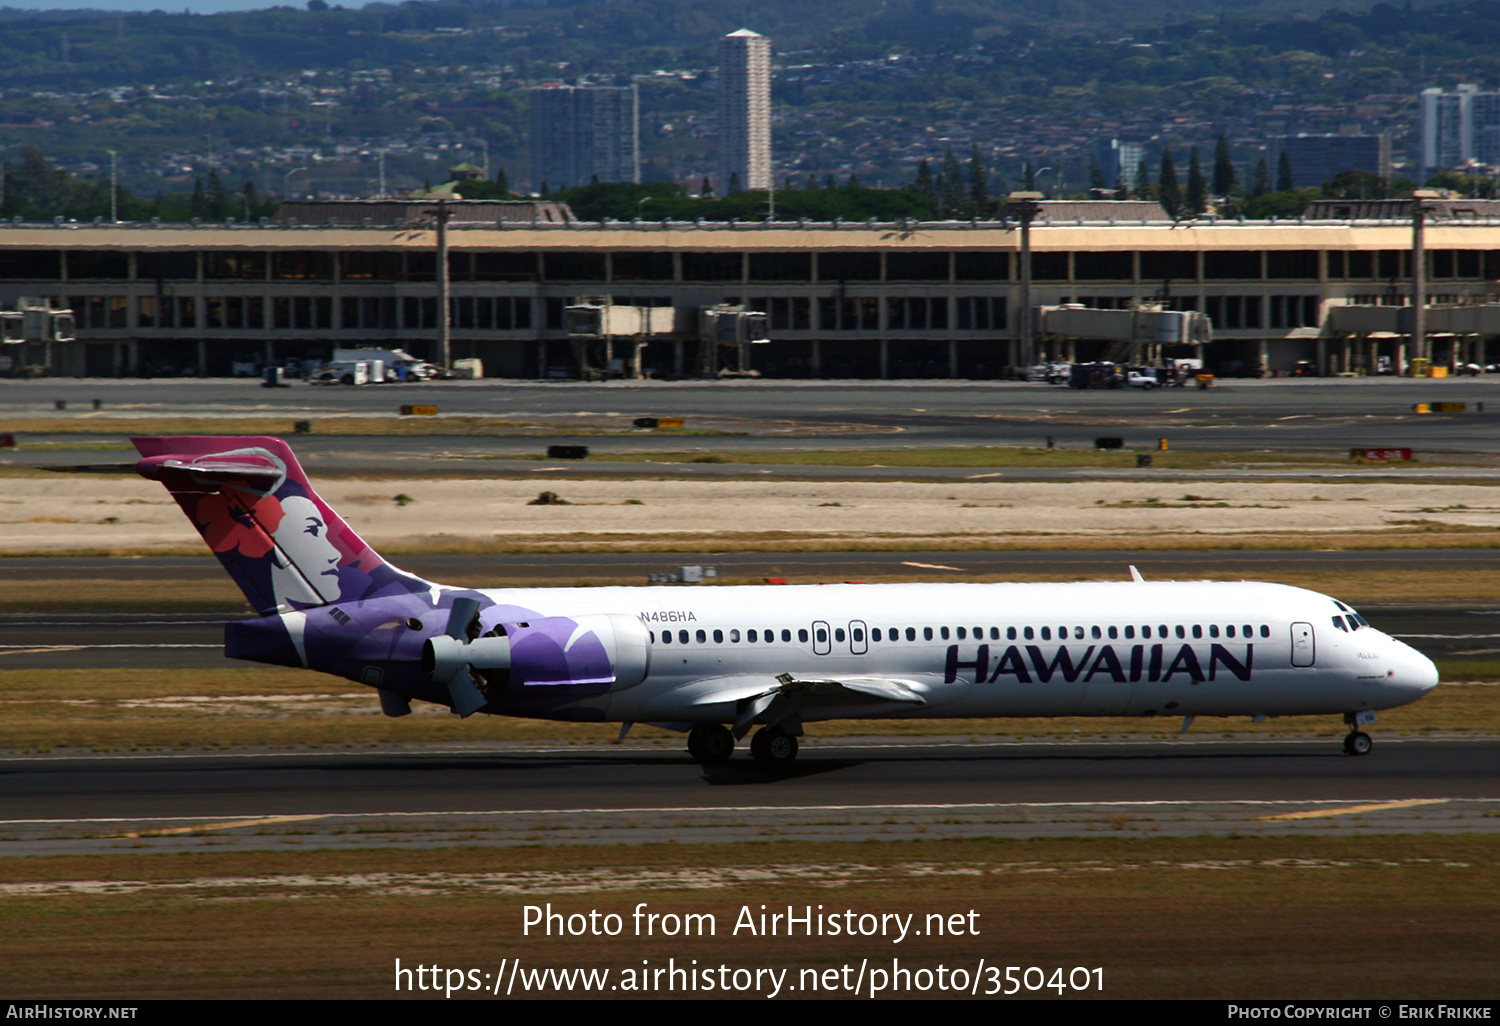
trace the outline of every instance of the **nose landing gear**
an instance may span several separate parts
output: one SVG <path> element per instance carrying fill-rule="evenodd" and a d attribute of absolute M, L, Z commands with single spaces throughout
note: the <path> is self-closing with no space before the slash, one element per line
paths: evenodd
<path fill-rule="evenodd" d="M 1373 742 L 1369 735 L 1358 728 L 1363 725 L 1376 721 L 1374 712 L 1344 713 L 1344 721 L 1352 730 L 1343 740 L 1343 750 L 1346 755 L 1361 756 L 1369 754 L 1373 748 Z"/>

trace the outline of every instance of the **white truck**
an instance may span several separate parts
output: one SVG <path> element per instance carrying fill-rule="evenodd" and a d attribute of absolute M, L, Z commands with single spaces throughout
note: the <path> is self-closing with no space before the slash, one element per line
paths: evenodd
<path fill-rule="evenodd" d="M 399 349 L 339 349 L 334 350 L 329 366 L 346 363 L 380 361 L 383 366 L 382 376 L 377 381 L 423 381 L 432 379 L 440 373 L 440 369 Z"/>
<path fill-rule="evenodd" d="M 378 359 L 332 360 L 308 378 L 309 384 L 318 385 L 362 385 L 386 382 L 386 371 L 384 362 Z"/>

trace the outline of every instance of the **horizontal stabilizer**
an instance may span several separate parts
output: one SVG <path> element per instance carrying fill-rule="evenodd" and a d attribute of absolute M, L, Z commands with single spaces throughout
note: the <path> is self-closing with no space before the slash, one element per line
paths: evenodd
<path fill-rule="evenodd" d="M 174 477 L 186 476 L 188 481 L 203 486 L 201 490 L 208 492 L 217 491 L 219 487 L 247 487 L 262 494 L 268 494 L 286 478 L 286 472 L 267 455 L 247 452 L 219 454 L 203 457 L 176 455 L 155 456 L 142 459 L 137 466 L 138 473 L 149 479 L 172 482 Z M 195 490 L 179 481 L 173 491 Z"/>

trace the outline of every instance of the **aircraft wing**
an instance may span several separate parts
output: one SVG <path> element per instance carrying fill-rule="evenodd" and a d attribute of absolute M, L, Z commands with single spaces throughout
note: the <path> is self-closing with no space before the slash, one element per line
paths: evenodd
<path fill-rule="evenodd" d="M 700 680 L 678 693 L 673 704 L 679 707 L 731 706 L 735 721 L 733 728 L 736 737 L 743 737 L 756 722 L 767 725 L 800 718 L 802 711 L 810 707 L 844 707 L 896 703 L 918 706 L 926 704 L 925 687 L 917 681 L 899 678 L 867 676 L 800 678 L 785 673 L 775 677 L 752 675 L 736 675 Z"/>

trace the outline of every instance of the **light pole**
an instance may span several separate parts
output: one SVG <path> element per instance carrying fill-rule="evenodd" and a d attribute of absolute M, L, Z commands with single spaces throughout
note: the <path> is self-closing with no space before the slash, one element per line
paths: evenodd
<path fill-rule="evenodd" d="M 1039 182 L 1043 173 L 1049 171 L 1056 170 L 1051 166 L 1045 166 L 1033 172 L 1033 180 Z M 1038 193 L 1038 197 L 1039 199 L 1042 193 Z"/>
<path fill-rule="evenodd" d="M 1030 230 L 1032 221 L 1041 208 L 1038 202 L 1042 197 L 1040 192 L 1023 191 L 1010 193 L 1003 212 L 1008 216 L 1014 216 L 1019 219 L 1021 236 L 1020 257 L 1020 308 L 1017 312 L 1018 363 L 1023 368 L 1029 368 L 1034 361 L 1031 316 L 1031 271 Z"/>
<path fill-rule="evenodd" d="M 436 233 L 438 296 L 439 309 L 438 315 L 440 361 L 444 371 L 452 371 L 451 349 L 450 284 L 446 228 L 452 212 L 448 209 L 446 199 L 438 198 L 435 214 Z M 455 194 L 454 199 L 462 198 Z"/>
<path fill-rule="evenodd" d="M 107 150 L 110 156 L 111 175 L 110 180 L 110 219 L 112 223 L 118 223 L 118 185 L 117 162 L 117 150 Z"/>
<path fill-rule="evenodd" d="M 1413 358 L 1428 360 L 1426 366 L 1430 368 L 1430 354 L 1425 329 L 1425 266 L 1424 227 L 1425 215 L 1434 209 L 1424 205 L 1424 200 L 1438 198 L 1441 194 L 1438 190 L 1418 189 L 1413 191 L 1411 214 L 1412 220 L 1412 244 L 1410 258 L 1412 317 L 1411 348 Z"/>
<path fill-rule="evenodd" d="M 284 178 L 285 182 L 284 189 L 284 199 L 290 200 L 290 185 L 291 179 L 295 174 L 308 171 L 308 167 L 302 167 L 293 169 L 285 173 Z"/>

